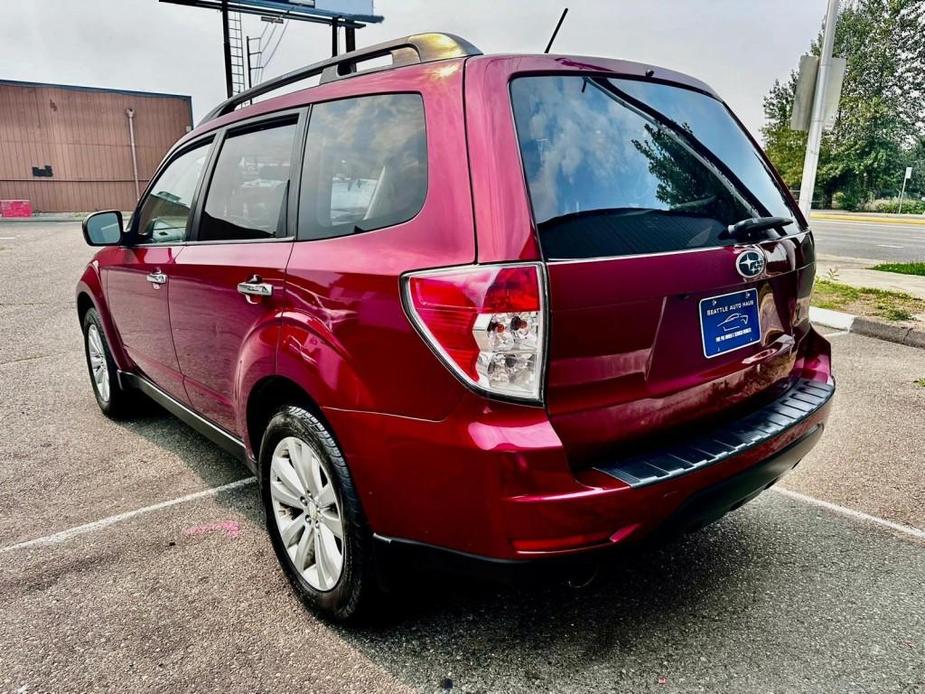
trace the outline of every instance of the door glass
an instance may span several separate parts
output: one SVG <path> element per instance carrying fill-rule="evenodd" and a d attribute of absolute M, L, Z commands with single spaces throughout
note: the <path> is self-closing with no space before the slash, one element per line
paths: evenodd
<path fill-rule="evenodd" d="M 263 239 L 285 235 L 290 177 L 290 169 L 296 125 L 294 121 L 229 135 L 222 145 L 206 198 L 205 206 L 199 228 L 198 241 Z"/>
<path fill-rule="evenodd" d="M 186 238 L 193 197 L 209 151 L 208 143 L 204 143 L 176 157 L 165 169 L 152 187 L 139 212 L 139 222 L 137 228 L 137 242 L 144 244 L 167 244 L 183 242 Z"/>
<path fill-rule="evenodd" d="M 414 217 L 423 206 L 427 185 L 427 153 L 423 102 L 420 95 L 406 93 L 370 96 L 323 103 L 313 106 L 309 125 L 300 204 L 300 232 L 303 237 L 315 239 L 332 237 L 372 230 L 401 223 Z"/>

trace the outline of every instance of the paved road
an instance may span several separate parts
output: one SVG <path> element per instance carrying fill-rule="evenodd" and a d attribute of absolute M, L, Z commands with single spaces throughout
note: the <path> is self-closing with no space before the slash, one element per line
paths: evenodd
<path fill-rule="evenodd" d="M 0 394 L 0 691 L 176 691 L 459 692 L 925 692 L 925 541 L 772 491 L 690 538 L 610 566 L 598 582 L 581 591 L 557 585 L 509 589 L 413 575 L 379 622 L 352 630 L 321 624 L 292 597 L 275 563 L 253 486 L 225 487 L 248 476 L 245 469 L 173 419 L 152 409 L 129 423 L 116 424 L 99 415 L 89 389 L 72 298 L 73 281 L 90 254 L 71 225 L 23 228 L 1 225 L 0 256 Z M 912 381 L 925 375 L 925 351 L 846 334 L 831 337 L 841 385 L 824 441 L 785 483 L 790 490 L 907 525 L 925 529 L 925 441 L 921 435 L 925 390 Z M 4 551 L 5 547 L 199 492 L 207 494 L 90 529 L 57 542 Z"/>
<path fill-rule="evenodd" d="M 899 224 L 889 224 L 860 221 L 839 221 L 812 219 L 811 225 L 817 244 L 818 254 L 856 258 L 863 258 L 891 262 L 925 261 L 925 225 Z"/>

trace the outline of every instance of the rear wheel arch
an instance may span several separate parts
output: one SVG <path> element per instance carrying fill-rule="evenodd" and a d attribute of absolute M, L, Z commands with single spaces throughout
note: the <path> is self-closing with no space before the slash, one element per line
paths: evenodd
<path fill-rule="evenodd" d="M 322 422 L 330 434 L 336 439 L 334 432 L 314 398 L 299 384 L 283 376 L 273 375 L 258 381 L 252 388 L 247 399 L 245 418 L 245 423 L 249 446 L 258 462 L 263 435 L 273 416 L 284 406 L 291 405 L 301 406 Z"/>

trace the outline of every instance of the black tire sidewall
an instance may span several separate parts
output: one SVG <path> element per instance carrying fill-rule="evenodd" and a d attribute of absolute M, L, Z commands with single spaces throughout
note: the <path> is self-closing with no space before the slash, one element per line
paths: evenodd
<path fill-rule="evenodd" d="M 340 621 L 356 618 L 366 597 L 373 589 L 371 535 L 346 463 L 333 437 L 321 421 L 307 410 L 296 406 L 287 406 L 278 411 L 271 420 L 264 434 L 260 449 L 260 487 L 266 515 L 267 530 L 279 562 L 296 592 L 305 604 L 322 615 Z M 288 436 L 295 436 L 310 445 L 323 462 L 328 476 L 333 484 L 344 527 L 344 560 L 341 575 L 336 585 L 329 591 L 320 591 L 312 587 L 297 571 L 289 558 L 276 525 L 269 485 L 272 454 L 279 441 Z"/>

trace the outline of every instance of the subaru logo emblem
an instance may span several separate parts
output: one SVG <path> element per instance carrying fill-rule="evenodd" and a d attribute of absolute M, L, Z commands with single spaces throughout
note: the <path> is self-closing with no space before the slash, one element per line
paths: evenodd
<path fill-rule="evenodd" d="M 736 258 L 736 268 L 739 274 L 746 279 L 750 279 L 759 276 L 764 271 L 766 264 L 766 259 L 764 253 L 757 249 L 751 248 L 739 254 Z"/>

